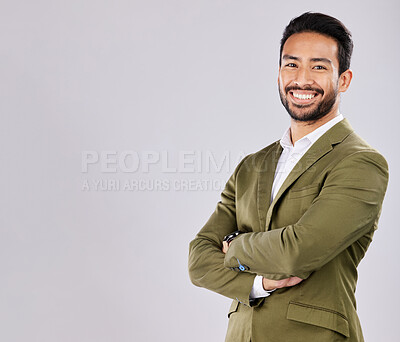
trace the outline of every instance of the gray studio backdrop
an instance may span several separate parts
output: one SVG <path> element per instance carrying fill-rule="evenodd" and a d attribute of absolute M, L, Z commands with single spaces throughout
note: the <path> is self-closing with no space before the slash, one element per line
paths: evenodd
<path fill-rule="evenodd" d="M 231 300 L 192 285 L 187 274 L 188 244 L 213 211 L 224 183 L 242 156 L 260 149 L 278 139 L 289 124 L 288 116 L 280 103 L 277 90 L 277 77 L 279 42 L 283 28 L 291 18 L 308 10 L 320 11 L 339 17 L 353 32 L 355 47 L 352 67 L 355 76 L 350 89 L 343 97 L 341 110 L 359 134 L 386 156 L 390 166 L 391 178 L 378 230 L 367 256 L 359 267 L 358 309 L 367 341 L 398 341 L 399 274 L 398 269 L 399 249 L 398 204 L 400 161 L 398 152 L 399 8 L 398 1 L 338 1 L 316 6 L 314 2 L 199 0 L 34 1 L 20 0 L 0 3 L 0 83 L 1 141 L 0 342 L 34 342 L 223 341 L 227 323 L 226 313 Z"/>

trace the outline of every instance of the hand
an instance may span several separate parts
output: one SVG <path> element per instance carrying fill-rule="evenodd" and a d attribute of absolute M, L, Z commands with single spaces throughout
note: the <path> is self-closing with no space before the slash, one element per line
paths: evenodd
<path fill-rule="evenodd" d="M 280 280 L 273 280 L 263 277 L 262 283 L 263 285 L 264 290 L 268 291 L 285 287 L 289 287 L 294 286 L 300 283 L 303 279 L 302 279 L 298 277 L 292 277 Z M 226 254 L 229 248 L 230 244 L 229 242 L 223 241 L 222 253 Z"/>
<path fill-rule="evenodd" d="M 229 243 L 225 241 L 221 242 L 223 243 L 222 251 L 225 255 L 226 254 L 229 248 L 230 243 L 228 244 Z"/>
<path fill-rule="evenodd" d="M 302 279 L 298 277 L 292 277 L 280 280 L 271 280 L 263 277 L 262 283 L 263 285 L 264 290 L 268 291 L 285 287 L 290 287 L 298 284 L 304 279 Z"/>

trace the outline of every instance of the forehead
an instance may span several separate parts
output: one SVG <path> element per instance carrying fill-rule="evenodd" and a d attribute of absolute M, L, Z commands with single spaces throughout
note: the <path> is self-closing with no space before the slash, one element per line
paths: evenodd
<path fill-rule="evenodd" d="M 282 52 L 282 56 L 289 55 L 297 57 L 302 59 L 307 60 L 311 58 L 327 58 L 331 60 L 334 64 L 338 65 L 338 45 L 336 41 L 332 38 L 318 33 L 312 32 L 304 32 L 291 35 L 284 44 Z"/>

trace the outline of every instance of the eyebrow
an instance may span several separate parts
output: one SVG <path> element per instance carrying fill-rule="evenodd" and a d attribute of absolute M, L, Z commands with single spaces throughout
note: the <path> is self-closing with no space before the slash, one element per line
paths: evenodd
<path fill-rule="evenodd" d="M 328 64 L 332 64 L 332 61 L 330 59 L 321 57 L 322 58 L 310 58 L 310 61 L 315 62 L 323 62 Z M 284 60 L 288 59 L 292 60 L 296 60 L 300 61 L 302 59 L 300 58 L 295 56 L 289 55 L 285 55 L 281 58 Z"/>
<path fill-rule="evenodd" d="M 285 59 L 300 60 L 300 58 L 290 55 L 283 55 L 282 59 L 285 60 Z"/>
<path fill-rule="evenodd" d="M 330 59 L 326 58 L 311 58 L 310 61 L 315 62 L 324 62 L 330 64 L 332 64 L 332 61 Z"/>

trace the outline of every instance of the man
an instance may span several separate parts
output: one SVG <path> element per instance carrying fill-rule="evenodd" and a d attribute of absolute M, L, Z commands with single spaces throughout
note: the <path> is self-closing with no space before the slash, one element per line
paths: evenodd
<path fill-rule="evenodd" d="M 292 123 L 283 138 L 260 151 L 244 158 L 228 181 L 215 211 L 190 245 L 189 260 L 189 273 L 193 283 L 234 299 L 228 314 L 229 322 L 226 341 L 279 342 L 318 341 L 364 341 L 356 310 L 355 292 L 357 279 L 357 266 L 365 254 L 377 225 L 388 180 L 388 167 L 385 159 L 354 132 L 349 123 L 339 112 L 340 94 L 348 90 L 353 72 L 349 69 L 353 45 L 350 33 L 341 22 L 334 18 L 320 13 L 305 13 L 291 21 L 284 31 L 281 43 L 278 85 L 282 103 L 290 115 Z"/>

